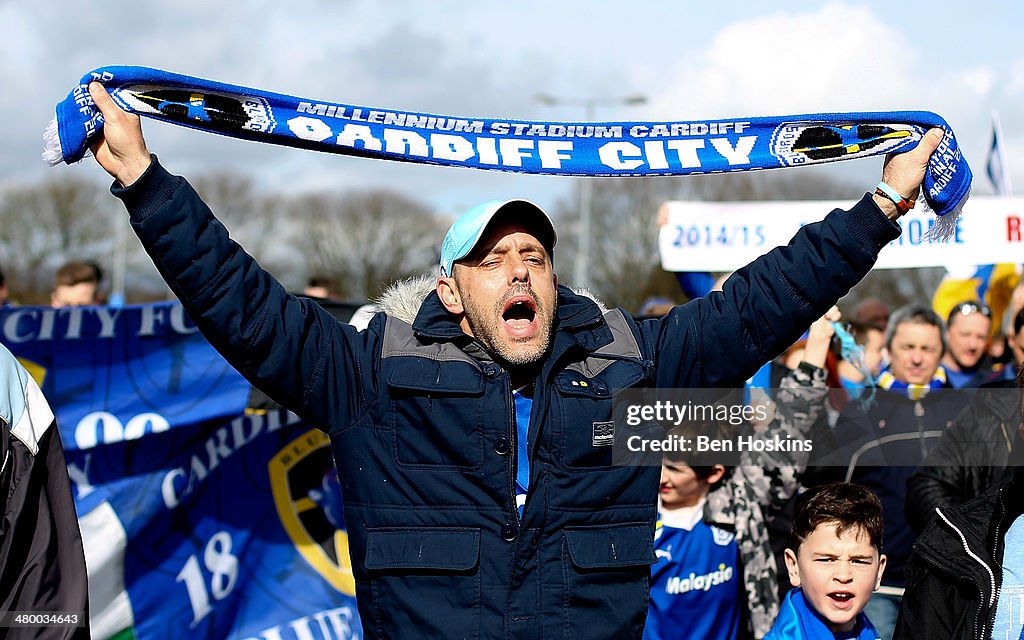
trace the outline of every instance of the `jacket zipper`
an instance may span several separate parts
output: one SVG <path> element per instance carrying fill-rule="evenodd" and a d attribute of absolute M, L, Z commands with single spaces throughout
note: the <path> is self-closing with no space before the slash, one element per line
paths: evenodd
<path fill-rule="evenodd" d="M 5 513 L 7 506 L 6 502 L 7 490 L 7 484 L 4 479 L 4 475 L 11 452 L 11 448 L 7 448 L 4 453 L 4 459 L 2 465 L 0 465 L 0 507 Z M 5 531 L 2 521 L 0 524 L 0 536 L 4 535 Z M 5 426 L 0 423 L 0 427 Z"/>
<path fill-rule="evenodd" d="M 919 557 L 925 562 L 936 569 L 939 573 L 949 575 L 948 566 L 942 564 L 938 561 L 934 560 L 929 556 L 922 553 Z M 977 586 L 979 593 L 979 603 L 984 594 L 980 586 L 971 578 L 971 582 Z M 976 632 L 977 626 L 980 613 L 980 605 L 979 610 L 975 615 L 974 628 Z M 980 640 L 981 636 L 976 636 Z"/>
<path fill-rule="evenodd" d="M 916 424 L 917 422 L 918 439 L 921 456 L 922 461 L 927 458 L 927 449 L 924 435 L 925 427 L 923 419 L 925 415 L 925 410 L 921 400 L 916 400 L 914 408 L 914 412 L 917 419 Z"/>
<path fill-rule="evenodd" d="M 999 509 L 999 514 L 996 521 L 995 535 L 993 539 L 992 559 L 996 558 L 999 545 L 1000 534 L 1002 522 L 1005 512 L 1005 506 L 1003 502 L 1003 491 L 1001 488 L 997 494 Z M 992 600 L 993 606 L 991 605 L 987 623 L 980 638 L 989 638 L 994 628 L 995 619 L 997 612 L 994 605 L 998 603 L 999 596 L 1001 591 L 1001 582 L 995 585 L 994 596 Z M 999 570 L 1002 570 L 1001 563 L 997 561 L 996 565 Z"/>
<path fill-rule="evenodd" d="M 511 381 L 510 377 L 506 375 L 506 382 L 507 400 L 509 404 L 510 422 L 510 430 L 511 450 L 509 458 L 510 473 L 509 471 L 510 482 L 509 485 L 512 510 L 512 516 L 517 527 L 521 524 L 520 519 L 517 501 L 517 495 L 516 484 L 518 476 L 518 426 L 515 403 L 514 393 L 511 386 Z"/>
<path fill-rule="evenodd" d="M 974 560 L 983 567 L 988 574 L 992 593 L 989 599 L 988 606 L 991 611 L 997 594 L 997 586 L 993 571 L 981 558 L 971 551 L 964 535 L 945 515 L 940 508 L 935 510 L 938 516 L 957 534 L 961 541 L 962 546 L 968 557 Z M 979 630 L 980 607 L 975 616 L 974 630 Z"/>

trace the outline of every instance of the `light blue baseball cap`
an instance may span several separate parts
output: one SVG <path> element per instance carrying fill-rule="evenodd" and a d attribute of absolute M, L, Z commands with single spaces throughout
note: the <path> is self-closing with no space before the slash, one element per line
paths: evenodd
<path fill-rule="evenodd" d="M 503 201 L 489 201 L 476 206 L 457 219 L 448 230 L 441 246 L 440 259 L 440 275 L 451 276 L 454 263 L 468 256 L 482 237 L 488 226 L 498 214 L 508 219 L 522 224 L 532 230 L 551 256 L 556 242 L 556 233 L 550 218 L 546 212 L 533 202 L 521 198 Z"/>

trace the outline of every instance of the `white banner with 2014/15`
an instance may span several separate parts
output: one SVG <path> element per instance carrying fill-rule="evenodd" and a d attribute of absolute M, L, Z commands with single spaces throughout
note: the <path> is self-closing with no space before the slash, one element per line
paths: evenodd
<path fill-rule="evenodd" d="M 753 202 L 708 203 L 672 201 L 665 203 L 659 213 L 660 228 L 659 245 L 662 267 L 669 271 L 730 271 L 742 266 L 775 247 L 787 244 L 801 226 L 821 219 L 834 208 L 850 208 L 850 201 Z M 955 235 L 947 241 L 925 239 L 926 233 L 935 220 L 933 212 L 914 209 L 898 221 L 903 230 L 900 237 L 881 251 L 876 267 L 882 269 L 925 267 L 946 267 L 1024 261 L 1024 198 L 972 197 L 967 203 L 958 221 Z"/>

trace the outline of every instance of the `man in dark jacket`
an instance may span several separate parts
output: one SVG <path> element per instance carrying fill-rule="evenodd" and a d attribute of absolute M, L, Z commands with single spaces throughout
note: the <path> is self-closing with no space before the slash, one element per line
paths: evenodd
<path fill-rule="evenodd" d="M 714 387 L 736 385 L 789 344 L 870 269 L 880 249 L 898 235 L 896 204 L 881 196 L 867 196 L 849 212 L 835 211 L 822 223 L 804 227 L 790 246 L 776 249 L 733 276 L 721 292 L 676 308 L 663 318 L 638 324 L 620 310 L 604 311 L 593 301 L 557 284 L 551 257 L 556 235 L 544 211 L 523 200 L 478 207 L 452 225 L 441 248 L 441 274 L 411 324 L 381 312 L 362 333 L 338 323 L 315 305 L 291 296 L 236 245 L 187 183 L 165 171 L 146 149 L 138 119 L 119 110 L 95 82 L 90 90 L 105 119 L 104 139 L 93 148 L 98 162 L 117 180 L 113 192 L 125 202 L 139 238 L 204 335 L 254 384 L 330 434 L 342 489 L 359 610 L 366 638 L 640 638 L 646 612 L 659 468 L 613 466 L 612 393 L 635 387 Z M 906 198 L 918 193 L 928 158 L 942 136 L 930 131 L 918 148 L 888 161 L 882 178 Z"/>
<path fill-rule="evenodd" d="M 0 636 L 16 640 L 20 638 L 88 638 L 90 634 L 87 617 L 88 590 L 84 551 L 60 436 L 51 410 L 38 386 L 25 369 L 5 347 L 0 346 L 0 621 Z M 28 615 L 27 622 L 20 623 L 16 614 Z M 43 615 L 53 616 L 48 620 L 40 620 Z"/>
<path fill-rule="evenodd" d="M 907 482 L 906 514 L 914 531 L 920 533 L 935 515 L 935 507 L 959 505 L 978 496 L 994 484 L 1003 474 L 1011 451 L 1016 429 L 1021 420 L 1017 385 L 1012 379 L 983 385 L 972 397 L 971 404 L 941 436 L 920 467 Z M 1024 332 L 1024 311 L 1020 311 L 1014 321 L 1013 353 L 1017 372 L 1024 370 Z"/>
<path fill-rule="evenodd" d="M 906 573 L 907 589 L 899 615 L 894 638 L 898 640 L 915 640 L 919 638 L 938 638 L 953 640 L 989 640 L 995 638 L 1018 638 L 1022 635 L 1020 567 L 1021 547 L 1008 541 L 1007 534 L 1024 513 L 1024 456 L 1020 452 L 1020 433 L 1014 428 L 1016 448 L 1002 481 L 993 485 L 978 497 L 958 506 L 936 508 L 937 515 L 916 542 Z M 1006 583 L 1007 570 L 1012 570 L 1017 582 L 1010 590 Z M 999 629 L 994 628 L 1000 608 L 1003 623 Z M 1007 554 L 1013 554 L 1015 561 L 1007 563 Z"/>

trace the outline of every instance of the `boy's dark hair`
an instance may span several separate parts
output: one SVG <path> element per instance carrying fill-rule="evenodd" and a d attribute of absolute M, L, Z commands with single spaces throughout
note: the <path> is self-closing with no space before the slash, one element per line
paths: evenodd
<path fill-rule="evenodd" d="M 708 454 L 699 455 L 692 453 L 673 450 L 663 453 L 663 462 L 672 465 L 687 465 L 699 480 L 706 480 L 716 470 L 717 464 L 706 464 L 708 460 Z M 669 429 L 666 434 L 671 437 L 682 437 L 692 439 L 699 435 L 705 435 L 717 440 L 726 437 L 720 425 L 712 423 L 697 423 L 689 422 Z M 713 486 L 720 484 L 731 475 L 731 469 L 728 465 L 724 465 L 725 473 Z"/>
<path fill-rule="evenodd" d="M 837 535 L 841 535 L 847 531 L 861 529 L 867 533 L 870 543 L 880 550 L 882 546 L 883 536 L 883 512 L 880 500 L 872 491 L 861 485 L 843 482 L 836 482 L 812 488 L 799 495 L 796 501 L 791 533 L 793 546 L 797 548 L 819 525 L 835 523 Z"/>
<path fill-rule="evenodd" d="M 102 271 L 95 262 L 79 260 L 74 260 L 64 264 L 56 271 L 54 280 L 55 286 L 73 286 L 86 283 L 98 285 L 102 278 Z"/>
<path fill-rule="evenodd" d="M 327 275 L 313 274 L 307 281 L 307 287 L 322 287 L 333 291 L 334 287 L 334 280 Z"/>
<path fill-rule="evenodd" d="M 716 470 L 717 466 L 697 465 L 688 465 L 694 473 L 697 478 L 701 480 L 705 480 Z"/>

